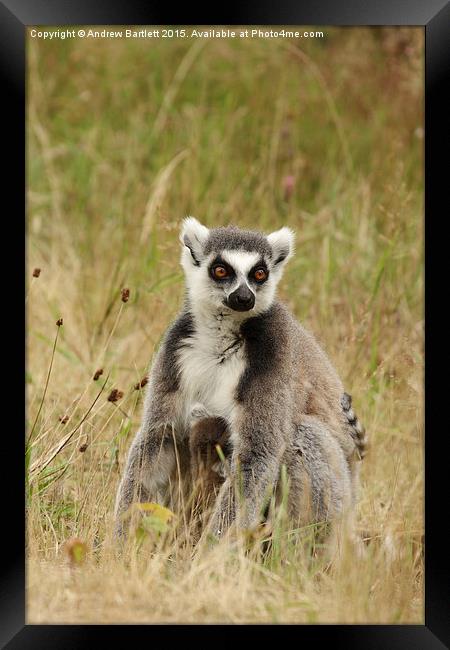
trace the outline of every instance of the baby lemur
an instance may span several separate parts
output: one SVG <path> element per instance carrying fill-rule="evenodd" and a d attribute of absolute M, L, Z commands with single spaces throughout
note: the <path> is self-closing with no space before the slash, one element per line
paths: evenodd
<path fill-rule="evenodd" d="M 226 463 L 231 455 L 231 446 L 228 428 L 225 420 L 219 417 L 213 417 L 203 405 L 197 402 L 191 410 L 191 422 L 189 434 L 189 450 L 190 478 L 193 484 L 197 483 L 204 494 L 208 499 L 216 494 L 226 475 Z M 219 454 L 218 447 L 221 449 Z"/>
<path fill-rule="evenodd" d="M 291 520 L 300 526 L 312 523 L 327 522 L 341 515 L 352 502 L 352 483 L 348 464 L 337 443 L 325 432 L 316 429 L 315 424 L 305 418 L 304 423 L 296 429 L 291 450 L 284 455 L 289 482 L 288 503 L 288 513 Z M 229 432 L 226 422 L 221 418 L 215 418 L 200 404 L 196 404 L 191 411 L 191 427 L 189 435 L 189 445 L 191 469 L 191 478 L 200 491 L 204 508 L 208 505 L 211 497 L 216 495 L 227 474 L 228 462 L 232 450 L 229 439 Z M 353 436 L 361 459 L 365 453 L 365 446 L 362 442 L 362 427 L 351 409 L 351 397 L 344 393 L 342 404 L 349 423 L 349 433 Z M 221 455 L 216 449 L 220 447 Z"/>
<path fill-rule="evenodd" d="M 303 523 L 341 519 L 353 506 L 356 496 L 358 461 L 364 454 L 366 441 L 364 431 L 353 412 L 351 403 L 333 366 L 313 336 L 298 323 L 284 305 L 276 300 L 275 293 L 284 268 L 293 251 L 294 235 L 286 226 L 268 235 L 235 227 L 207 228 L 191 216 L 184 221 L 180 239 L 183 245 L 181 261 L 185 274 L 187 292 L 183 309 L 168 330 L 151 369 L 141 426 L 132 443 L 116 499 L 116 532 L 123 532 L 122 515 L 134 499 L 144 501 L 162 497 L 177 464 L 177 451 L 190 446 L 193 455 L 193 409 L 200 402 L 206 417 L 219 418 L 222 440 L 228 446 L 229 472 L 220 488 L 209 525 L 210 532 L 221 536 L 235 519 L 240 528 L 250 528 L 258 523 L 266 496 L 277 483 L 282 465 L 286 466 L 290 484 L 289 511 L 293 520 Z M 238 483 L 241 491 L 239 500 L 234 489 Z"/>

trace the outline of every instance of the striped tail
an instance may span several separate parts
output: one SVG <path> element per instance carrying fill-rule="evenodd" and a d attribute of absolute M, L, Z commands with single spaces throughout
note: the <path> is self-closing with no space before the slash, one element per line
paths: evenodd
<path fill-rule="evenodd" d="M 364 427 L 357 417 L 352 408 L 352 398 L 348 393 L 344 393 L 341 399 L 341 405 L 342 407 L 350 428 L 350 433 L 355 443 L 358 455 L 360 460 L 364 458 L 367 452 L 368 446 L 368 438 Z"/>

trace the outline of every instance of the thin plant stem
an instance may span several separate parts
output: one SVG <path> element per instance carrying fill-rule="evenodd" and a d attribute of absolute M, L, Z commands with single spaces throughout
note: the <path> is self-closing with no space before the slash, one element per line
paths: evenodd
<path fill-rule="evenodd" d="M 30 444 L 36 425 L 44 403 L 48 387 L 53 364 L 56 347 L 59 335 L 60 325 L 57 325 L 57 329 L 52 351 L 50 363 L 45 386 L 42 399 L 35 419 L 29 436 L 27 442 L 28 446 Z"/>

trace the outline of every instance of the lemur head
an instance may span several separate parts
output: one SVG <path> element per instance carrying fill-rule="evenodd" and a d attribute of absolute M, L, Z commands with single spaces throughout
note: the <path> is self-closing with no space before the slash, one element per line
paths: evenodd
<path fill-rule="evenodd" d="M 274 300 L 277 285 L 281 277 L 285 264 L 293 252 L 294 234 L 289 228 L 284 227 L 266 236 L 259 232 L 243 230 L 232 226 L 209 229 L 191 216 L 184 220 L 180 236 L 183 247 L 181 262 L 185 272 L 187 288 L 190 302 L 195 309 L 209 312 L 219 310 L 239 318 L 257 315 L 267 310 Z"/>

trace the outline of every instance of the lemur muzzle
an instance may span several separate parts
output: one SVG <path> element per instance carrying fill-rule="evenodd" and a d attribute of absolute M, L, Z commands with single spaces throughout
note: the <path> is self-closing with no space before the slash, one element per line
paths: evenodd
<path fill-rule="evenodd" d="M 249 289 L 247 285 L 242 284 L 233 292 L 229 295 L 227 299 L 227 303 L 229 307 L 236 311 L 247 311 L 253 308 L 255 304 L 255 296 L 253 292 Z"/>

